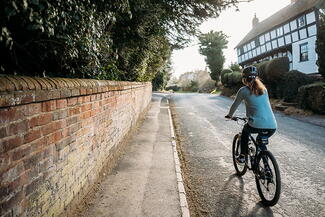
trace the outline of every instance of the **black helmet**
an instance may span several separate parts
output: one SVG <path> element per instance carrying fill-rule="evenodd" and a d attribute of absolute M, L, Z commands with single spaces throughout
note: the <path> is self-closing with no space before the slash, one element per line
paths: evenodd
<path fill-rule="evenodd" d="M 257 68 L 254 66 L 248 66 L 246 67 L 245 67 L 242 74 L 243 78 L 250 79 L 255 79 L 258 75 Z"/>

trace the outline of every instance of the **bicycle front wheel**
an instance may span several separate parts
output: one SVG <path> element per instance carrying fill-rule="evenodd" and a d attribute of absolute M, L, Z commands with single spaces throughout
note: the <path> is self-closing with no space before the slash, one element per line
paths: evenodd
<path fill-rule="evenodd" d="M 241 134 L 236 134 L 233 140 L 232 153 L 233 158 L 233 162 L 237 175 L 241 176 L 245 174 L 247 170 L 247 164 L 245 163 L 241 163 L 237 160 L 241 152 L 240 146 L 241 146 L 239 141 L 240 135 Z"/>
<path fill-rule="evenodd" d="M 271 152 L 267 151 L 262 151 L 257 157 L 256 164 L 257 162 L 257 170 L 255 176 L 256 183 L 258 192 L 262 200 L 262 203 L 267 206 L 274 206 L 278 201 L 280 197 L 281 187 L 281 182 L 280 171 L 277 163 L 276 160 Z"/>

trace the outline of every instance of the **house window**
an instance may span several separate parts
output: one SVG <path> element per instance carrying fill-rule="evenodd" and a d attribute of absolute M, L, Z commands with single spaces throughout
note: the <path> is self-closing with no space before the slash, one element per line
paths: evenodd
<path fill-rule="evenodd" d="M 282 37 L 278 39 L 278 43 L 279 47 L 284 46 L 284 37 Z"/>
<path fill-rule="evenodd" d="M 247 45 L 247 51 L 251 50 L 251 44 L 249 42 Z"/>
<path fill-rule="evenodd" d="M 302 27 L 302 26 L 306 25 L 306 21 L 305 16 L 301 16 L 303 17 L 298 18 L 298 27 Z"/>
<path fill-rule="evenodd" d="M 277 40 L 273 40 L 272 43 L 273 50 L 274 49 L 278 47 L 277 42 Z"/>
<path fill-rule="evenodd" d="M 263 45 L 265 41 L 264 35 L 263 35 L 259 37 L 260 41 L 260 44 Z"/>
<path fill-rule="evenodd" d="M 259 40 L 259 38 L 257 38 L 256 37 L 255 42 L 256 47 L 258 47 L 260 45 Z"/>
<path fill-rule="evenodd" d="M 298 31 L 296 31 L 292 33 L 292 41 L 294 42 L 299 40 L 298 33 Z"/>
<path fill-rule="evenodd" d="M 255 41 L 254 39 L 251 43 L 251 47 L 252 49 L 255 48 Z"/>
<path fill-rule="evenodd" d="M 269 42 L 267 43 L 266 44 L 266 50 L 269 51 L 273 48 L 271 48 L 271 43 Z"/>
<path fill-rule="evenodd" d="M 297 28 L 297 24 L 296 20 L 294 20 L 290 22 L 291 31 L 292 30 L 298 29 Z"/>
<path fill-rule="evenodd" d="M 285 34 L 290 32 L 290 28 L 289 23 L 285 25 L 284 26 L 284 32 Z"/>
<path fill-rule="evenodd" d="M 266 42 L 270 40 L 270 33 L 266 33 L 265 36 L 265 40 Z"/>
<path fill-rule="evenodd" d="M 271 39 L 277 38 L 276 37 L 276 30 L 272 30 L 274 31 L 271 31 Z"/>
<path fill-rule="evenodd" d="M 277 35 L 279 36 L 283 35 L 283 28 L 281 27 L 277 29 Z"/>
<path fill-rule="evenodd" d="M 303 43 L 305 44 L 301 44 L 300 47 L 300 60 L 301 62 L 306 61 L 308 61 L 308 43 Z"/>
<path fill-rule="evenodd" d="M 299 30 L 300 39 L 304 39 L 307 38 L 307 33 L 306 28 L 302 28 L 304 29 Z"/>
<path fill-rule="evenodd" d="M 307 24 L 308 24 L 312 23 L 316 21 L 315 16 L 315 12 L 313 11 L 309 13 L 306 15 Z"/>
<path fill-rule="evenodd" d="M 290 34 L 289 34 L 285 36 L 285 42 L 287 45 L 292 43 L 291 36 Z"/>
<path fill-rule="evenodd" d="M 317 31 L 316 25 L 313 25 L 308 27 L 308 32 L 309 36 L 311 36 L 316 35 Z"/>

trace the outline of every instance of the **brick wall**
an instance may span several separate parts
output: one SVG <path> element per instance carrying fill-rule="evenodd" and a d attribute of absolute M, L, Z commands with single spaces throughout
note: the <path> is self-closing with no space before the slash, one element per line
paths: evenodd
<path fill-rule="evenodd" d="M 135 125 L 141 114 L 145 112 L 151 98 L 151 83 L 101 81 L 84 79 L 68 79 L 36 78 L 12 76 L 0 76 L 0 83 L 0 216 L 6 217 L 19 216 L 58 216 L 69 212 L 72 202 L 82 199 L 98 178 L 101 169 L 113 159 L 131 128 Z"/>

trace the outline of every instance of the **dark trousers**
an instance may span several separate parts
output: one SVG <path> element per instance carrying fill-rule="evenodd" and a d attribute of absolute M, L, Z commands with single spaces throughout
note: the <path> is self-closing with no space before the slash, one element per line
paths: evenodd
<path fill-rule="evenodd" d="M 252 127 L 247 124 L 245 124 L 245 126 L 243 128 L 241 138 L 241 154 L 248 154 L 248 145 L 249 135 L 252 134 L 258 134 L 257 139 L 258 142 L 259 138 L 259 137 L 263 136 L 264 137 L 270 137 L 274 134 L 276 130 L 274 129 L 261 129 Z"/>

